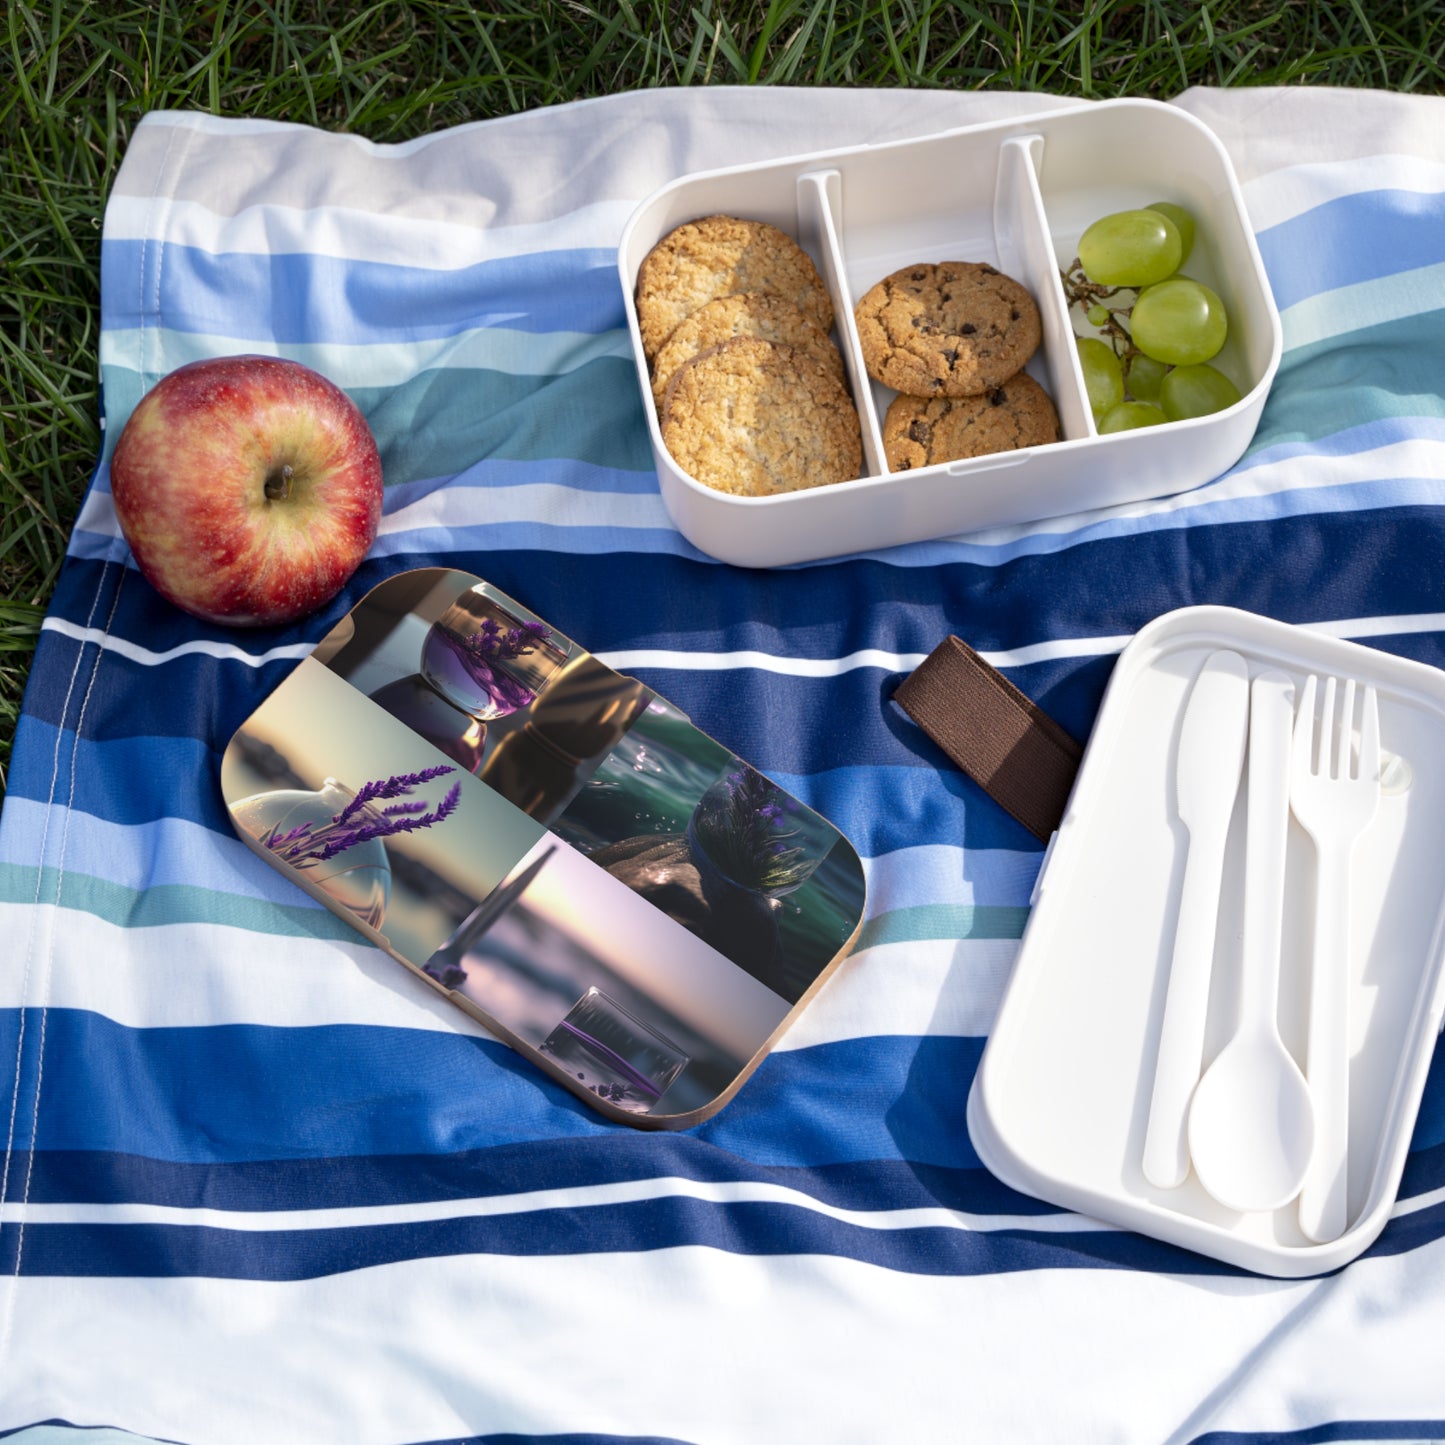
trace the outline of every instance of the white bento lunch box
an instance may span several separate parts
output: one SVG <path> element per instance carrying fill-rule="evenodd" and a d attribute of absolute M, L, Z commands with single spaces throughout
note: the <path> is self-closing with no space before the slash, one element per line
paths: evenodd
<path fill-rule="evenodd" d="M 968 1125 L 975 1148 L 989 1170 L 1019 1191 L 1259 1273 L 1292 1279 L 1323 1273 L 1351 1261 L 1375 1240 L 1397 1208 L 1396 1198 L 1445 1002 L 1445 672 L 1360 645 L 1228 608 L 1196 606 L 1169 613 L 1142 629 L 1116 664 L 1067 808 L 1038 879 L 1029 923 L 968 1101 Z M 1252 679 L 1272 668 L 1287 674 L 1298 701 L 1309 674 L 1376 688 L 1382 765 L 1379 805 L 1352 852 L 1344 984 L 1348 1024 L 1347 1205 L 1341 1234 L 1315 1243 L 1302 1231 L 1296 1201 L 1257 1213 L 1228 1209 L 1205 1191 L 1194 1169 L 1176 1187 L 1160 1188 L 1144 1177 L 1143 1158 L 1190 837 L 1179 813 L 1177 766 L 1185 707 L 1205 660 L 1220 648 L 1242 655 Z M 1303 1070 L 1306 1064 L 1318 853 L 1293 816 L 1287 821 L 1277 1017 L 1281 1039 Z M 1207 1072 L 1233 1030 L 1239 1004 L 1250 785 L 1246 761 L 1227 834 L 1200 1068 Z"/>
<path fill-rule="evenodd" d="M 661 188 L 636 209 L 621 237 L 618 265 L 663 499 L 679 531 L 705 553 L 742 566 L 783 565 L 1174 494 L 1214 478 L 1238 460 L 1252 438 L 1282 351 L 1279 319 L 1227 153 L 1206 126 L 1174 107 L 1142 99 L 1081 105 L 999 123 L 958 128 L 921 139 L 852 148 L 685 176 Z M 772 223 L 793 236 L 813 258 L 833 297 L 837 334 L 861 420 L 864 474 L 854 480 L 764 498 L 737 497 L 701 485 L 678 468 L 662 442 L 633 300 L 638 269 L 650 249 L 678 224 L 718 212 Z M 1039 303 L 1044 340 L 1026 369 L 1054 399 L 1062 441 L 892 474 L 884 462 L 881 422 L 894 393 L 866 377 L 852 309 L 874 283 L 909 263 L 949 260 L 989 263 L 1024 284 Z M 1104 214 L 1161 200 L 1183 204 L 1197 219 L 1197 237 L 1183 271 L 1219 292 L 1229 313 L 1229 339 L 1214 364 L 1237 382 L 1242 400 L 1214 415 L 1101 437 L 1093 424 L 1058 269 L 1073 260 L 1082 230 Z"/>

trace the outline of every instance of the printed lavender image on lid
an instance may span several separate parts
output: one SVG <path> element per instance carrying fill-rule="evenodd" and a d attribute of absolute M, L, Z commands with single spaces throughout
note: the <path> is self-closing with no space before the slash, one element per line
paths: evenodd
<path fill-rule="evenodd" d="M 427 628 L 418 645 L 415 671 L 385 683 L 369 694 L 373 700 L 432 742 L 470 772 L 480 771 L 490 724 L 528 707 L 551 681 L 566 658 L 543 623 L 534 619 L 522 620 L 479 586 L 466 590 Z"/>
<path fill-rule="evenodd" d="M 832 824 L 701 731 L 671 705 L 655 698 L 552 827 L 596 864 L 790 1003 L 801 999 L 851 936 L 863 908 L 863 878 L 857 855 Z"/>
<path fill-rule="evenodd" d="M 619 1120 L 678 1128 L 705 1118 L 729 1098 L 852 941 L 862 918 L 865 878 L 856 852 L 830 823 L 700 730 L 642 683 L 617 673 L 512 599 L 467 573 L 421 568 L 375 587 L 239 729 L 223 757 L 222 788 L 237 832 L 257 853 L 593 1107 Z"/>
<path fill-rule="evenodd" d="M 593 985 L 539 1046 L 600 1095 L 616 1103 L 642 1101 L 649 1105 L 660 1098 L 690 1060 L 678 1047 L 658 1031 L 628 1012 Z"/>

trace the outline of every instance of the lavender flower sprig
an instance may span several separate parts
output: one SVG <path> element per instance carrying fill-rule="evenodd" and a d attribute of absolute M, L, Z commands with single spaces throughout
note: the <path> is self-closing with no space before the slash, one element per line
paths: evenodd
<path fill-rule="evenodd" d="M 404 796 L 417 786 L 456 769 L 446 764 L 408 774 L 397 775 L 364 783 L 347 804 L 328 821 L 319 823 L 309 821 L 280 834 L 271 829 L 260 841 L 293 867 L 300 869 L 320 864 L 366 842 L 431 827 L 445 820 L 460 805 L 460 784 L 455 782 L 435 809 L 427 812 L 428 804 L 421 800 L 410 800 L 379 808 L 374 803 Z"/>
<path fill-rule="evenodd" d="M 414 773 L 397 775 L 363 784 L 352 800 L 334 821 L 344 823 L 363 810 L 367 804 L 380 800 L 406 796 L 416 786 L 455 770 L 449 765 L 438 765 Z M 409 810 L 415 808 L 416 804 L 399 805 Z"/>

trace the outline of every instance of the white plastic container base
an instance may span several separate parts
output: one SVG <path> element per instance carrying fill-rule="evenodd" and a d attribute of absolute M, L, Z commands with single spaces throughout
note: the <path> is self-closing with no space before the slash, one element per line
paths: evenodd
<path fill-rule="evenodd" d="M 1211 480 L 1239 459 L 1253 435 L 1282 351 L 1280 322 L 1227 153 L 1206 126 L 1174 107 L 1146 100 L 1119 100 L 949 131 L 923 139 L 847 149 L 683 177 L 644 200 L 623 230 L 618 265 L 662 495 L 676 526 L 702 551 L 742 566 L 783 565 L 1173 494 Z M 638 269 L 650 249 L 676 225 L 717 212 L 770 222 L 794 236 L 819 266 L 837 311 L 836 333 L 860 415 L 865 473 L 855 480 L 764 498 L 737 497 L 703 486 L 678 468 L 662 443 L 633 297 Z M 880 425 L 894 393 L 864 372 L 852 309 L 874 283 L 908 263 L 946 260 L 989 263 L 1023 283 L 1038 301 L 1044 341 L 1026 369 L 1055 400 L 1062 441 L 894 474 L 886 470 Z M 1242 399 L 1224 412 L 1162 426 L 1100 437 L 1092 422 L 1059 271 L 1075 257 L 1079 235 L 1097 217 L 1160 200 L 1176 201 L 1194 213 L 1198 236 L 1183 271 L 1221 294 L 1230 319 L 1230 337 L 1214 364 L 1237 382 Z"/>
<path fill-rule="evenodd" d="M 1394 1203 L 1445 1002 L 1445 673 L 1409 660 L 1232 609 L 1201 607 L 1168 613 L 1140 631 L 1117 662 L 1069 803 L 1039 881 L 1033 910 L 969 1099 L 968 1126 L 976 1150 L 992 1173 L 1022 1192 L 1261 1274 L 1295 1278 L 1327 1272 L 1358 1256 L 1381 1233 Z M 1159 1188 L 1145 1180 L 1141 1162 L 1189 835 L 1176 815 L 1175 770 L 1184 705 L 1205 658 L 1221 647 L 1243 654 L 1252 675 L 1281 668 L 1300 689 L 1310 672 L 1377 687 L 1384 782 L 1377 814 L 1354 852 L 1347 988 L 1350 1021 L 1348 1219 L 1343 1235 L 1314 1244 L 1300 1230 L 1295 1202 L 1266 1213 L 1236 1213 L 1213 1201 L 1192 1171 L 1178 1188 Z M 1286 865 L 1278 1024 L 1287 1047 L 1304 1064 L 1314 898 L 1315 845 L 1291 817 Z M 1202 1067 L 1218 1054 L 1235 1020 L 1249 793 L 1247 760 L 1227 840 Z"/>

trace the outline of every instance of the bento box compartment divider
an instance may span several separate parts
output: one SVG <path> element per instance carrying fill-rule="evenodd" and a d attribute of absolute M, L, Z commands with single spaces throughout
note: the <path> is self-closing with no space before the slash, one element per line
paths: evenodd
<path fill-rule="evenodd" d="M 1062 439 L 1069 440 L 1096 436 L 1068 310 L 1037 176 L 1046 142 L 1041 134 L 1008 137 L 1000 143 L 994 207 L 995 242 L 1002 270 L 1024 282 L 1033 293 L 1041 318 L 1043 363 L 1048 373 L 1047 384 L 1059 416 Z"/>
<path fill-rule="evenodd" d="M 877 476 L 886 472 L 880 423 L 869 378 L 864 367 L 851 296 L 847 281 L 846 259 L 842 244 L 842 175 L 838 168 L 801 173 L 796 179 L 799 241 L 820 262 L 824 280 L 832 299 L 840 345 L 855 405 L 859 411 L 864 459 L 864 475 Z"/>

